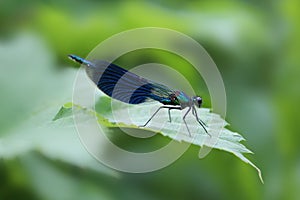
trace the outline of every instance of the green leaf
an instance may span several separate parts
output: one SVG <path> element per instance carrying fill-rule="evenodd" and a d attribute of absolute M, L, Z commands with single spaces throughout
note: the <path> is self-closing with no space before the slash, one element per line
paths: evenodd
<path fill-rule="evenodd" d="M 62 116 L 66 117 L 68 116 L 72 116 L 72 108 L 73 104 L 67 103 L 58 111 L 58 112 L 54 118 L 53 117 L 53 121 L 57 121 L 56 120 L 61 118 Z"/>
<path fill-rule="evenodd" d="M 71 165 L 116 177 L 118 173 L 102 165 L 92 157 L 88 153 L 81 144 L 76 132 L 75 126 L 65 126 L 72 122 L 72 116 L 65 120 L 55 123 L 51 121 L 59 106 L 70 99 L 74 78 L 77 72 L 70 69 L 56 70 L 57 66 L 52 54 L 47 49 L 43 41 L 34 36 L 23 34 L 8 42 L 0 41 L 0 56 L 2 73 L 0 73 L 0 88 L 1 92 L 0 117 L 0 158 L 9 160 L 19 156 L 25 155 L 29 152 L 38 151 L 49 159 L 58 160 Z M 64 109 L 55 117 L 60 119 L 60 115 L 66 116 L 72 114 L 68 108 L 72 108 L 73 104 L 64 104 Z"/>
<path fill-rule="evenodd" d="M 193 136 L 190 137 L 185 126 L 182 122 L 182 116 L 185 112 L 185 110 L 181 111 L 171 111 L 172 123 L 168 122 L 168 118 L 167 111 L 160 111 L 145 128 L 141 128 L 140 125 L 143 125 L 149 119 L 151 115 L 161 104 L 155 103 L 149 103 L 138 105 L 132 105 L 126 104 L 112 100 L 109 97 L 101 95 L 96 105 L 96 110 L 85 108 L 79 105 L 73 105 L 73 115 L 82 114 L 89 114 L 91 117 L 96 116 L 98 120 L 98 123 L 109 127 L 118 127 L 139 129 L 143 129 L 161 134 L 179 142 L 184 142 L 196 145 L 202 147 L 208 147 L 226 151 L 232 153 L 243 161 L 249 164 L 257 170 L 260 180 L 263 181 L 260 169 L 257 167 L 248 159 L 242 154 L 247 153 L 253 153 L 240 142 L 245 140 L 240 134 L 231 131 L 225 128 L 228 124 L 227 122 L 220 117 L 220 115 L 210 112 L 210 110 L 206 108 L 201 108 L 197 110 L 198 114 L 207 125 L 208 132 L 213 136 L 209 136 L 198 123 L 192 114 L 187 115 L 186 120 Z M 69 109 L 63 106 L 56 116 L 56 120 L 70 117 Z M 129 112 L 131 117 L 127 116 Z"/>

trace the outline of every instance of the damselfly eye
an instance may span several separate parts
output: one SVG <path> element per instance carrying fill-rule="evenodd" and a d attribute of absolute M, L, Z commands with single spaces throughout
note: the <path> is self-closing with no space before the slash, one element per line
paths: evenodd
<path fill-rule="evenodd" d="M 202 98 L 198 96 L 197 96 L 195 97 L 194 98 L 194 102 L 197 106 L 198 107 L 200 108 L 202 104 Z"/>

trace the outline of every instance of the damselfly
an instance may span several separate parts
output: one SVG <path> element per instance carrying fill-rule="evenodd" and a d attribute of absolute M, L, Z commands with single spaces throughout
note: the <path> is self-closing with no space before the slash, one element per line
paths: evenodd
<path fill-rule="evenodd" d="M 69 55 L 70 59 L 81 64 L 85 65 L 87 74 L 92 81 L 96 84 L 99 89 L 109 96 L 120 101 L 131 104 L 139 104 L 148 101 L 158 101 L 164 105 L 158 108 L 145 124 L 139 127 L 145 127 L 162 108 L 168 108 L 169 121 L 171 122 L 171 115 L 170 111 L 174 109 L 179 110 L 188 109 L 184 115 L 183 120 L 190 136 L 191 134 L 185 119 L 188 114 L 191 110 L 197 121 L 202 127 L 208 135 L 210 135 L 205 127 L 206 125 L 198 116 L 196 109 L 196 107 L 201 107 L 202 103 L 202 98 L 198 96 L 191 97 L 181 91 L 171 89 L 166 86 L 149 80 L 124 69 L 114 64 L 105 61 L 97 60 L 90 61 L 75 55 Z"/>

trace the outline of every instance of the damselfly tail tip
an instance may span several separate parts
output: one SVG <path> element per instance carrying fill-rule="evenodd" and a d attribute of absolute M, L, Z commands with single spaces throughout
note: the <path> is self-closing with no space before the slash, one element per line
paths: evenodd
<path fill-rule="evenodd" d="M 75 56 L 76 55 L 70 54 L 69 53 L 68 58 L 73 60 Z"/>
<path fill-rule="evenodd" d="M 77 56 L 73 54 L 69 54 L 68 57 L 70 60 L 77 62 L 81 64 L 83 63 L 83 59 L 78 56 Z"/>

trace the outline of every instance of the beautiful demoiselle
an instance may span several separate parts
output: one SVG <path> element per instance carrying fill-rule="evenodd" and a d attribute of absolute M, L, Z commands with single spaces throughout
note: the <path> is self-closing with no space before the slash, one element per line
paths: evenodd
<path fill-rule="evenodd" d="M 171 122 L 171 117 L 170 110 L 174 109 L 181 110 L 188 108 L 187 112 L 184 114 L 183 119 L 189 134 L 191 136 L 190 131 L 185 119 L 190 110 L 200 125 L 201 125 L 207 134 L 210 135 L 205 127 L 205 123 L 199 118 L 195 106 L 200 108 L 202 104 L 202 98 L 198 96 L 191 97 L 181 91 L 171 89 L 164 85 L 146 79 L 124 69 L 114 64 L 105 61 L 97 60 L 90 61 L 75 55 L 69 55 L 70 59 L 81 64 L 85 65 L 87 74 L 92 81 L 96 84 L 99 89 L 109 96 L 120 101 L 131 104 L 139 104 L 148 101 L 158 101 L 164 105 L 159 107 L 145 124 L 140 127 L 145 127 L 158 112 L 161 108 L 167 108 L 170 122 Z"/>

